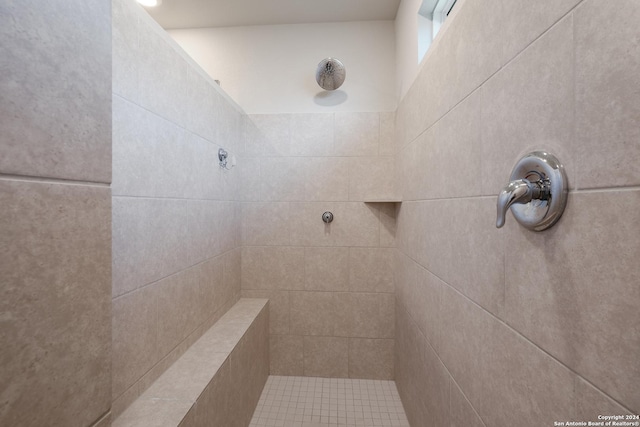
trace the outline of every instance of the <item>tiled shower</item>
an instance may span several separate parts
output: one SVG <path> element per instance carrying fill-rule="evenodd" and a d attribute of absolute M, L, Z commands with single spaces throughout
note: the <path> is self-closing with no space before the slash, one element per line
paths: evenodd
<path fill-rule="evenodd" d="M 241 298 L 269 298 L 270 375 L 251 425 L 549 426 L 568 421 L 598 421 L 600 416 L 639 413 L 640 295 L 640 185 L 639 3 L 623 0 L 608 9 L 595 0 L 547 2 L 460 0 L 394 110 L 246 113 L 137 5 L 130 0 L 42 3 L 8 1 L 0 6 L 0 148 L 1 251 L 0 349 L 0 426 L 108 426 Z M 549 150 L 565 164 L 570 188 L 566 211 L 554 227 L 541 233 L 525 230 L 508 214 L 505 228 L 495 229 L 496 199 L 518 157 L 537 149 Z M 402 0 L 395 25 L 397 52 L 404 50 L 408 30 L 403 26 L 416 2 Z M 226 171 L 217 165 L 220 147 L 237 157 L 237 166 Z M 336 217 L 329 226 L 321 220 L 326 210 Z"/>

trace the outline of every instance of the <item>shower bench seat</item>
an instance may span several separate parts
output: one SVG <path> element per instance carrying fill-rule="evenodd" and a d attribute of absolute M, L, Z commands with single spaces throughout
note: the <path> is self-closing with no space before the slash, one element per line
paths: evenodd
<path fill-rule="evenodd" d="M 113 422 L 112 427 L 151 427 L 232 426 L 247 427 L 249 423 L 269 373 L 268 310 L 268 300 L 242 298 L 230 309 L 130 406 Z"/>

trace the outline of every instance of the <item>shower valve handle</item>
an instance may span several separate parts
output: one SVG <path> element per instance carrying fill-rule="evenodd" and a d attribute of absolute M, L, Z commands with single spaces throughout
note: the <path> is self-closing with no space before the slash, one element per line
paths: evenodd
<path fill-rule="evenodd" d="M 498 196 L 497 205 L 497 215 L 496 228 L 504 227 L 506 214 L 510 208 L 515 219 L 526 228 L 535 231 L 543 231 L 556 223 L 562 214 L 566 205 L 568 189 L 567 178 L 563 166 L 555 156 L 543 151 L 531 152 L 519 160 L 511 173 L 510 183 L 504 187 Z"/>

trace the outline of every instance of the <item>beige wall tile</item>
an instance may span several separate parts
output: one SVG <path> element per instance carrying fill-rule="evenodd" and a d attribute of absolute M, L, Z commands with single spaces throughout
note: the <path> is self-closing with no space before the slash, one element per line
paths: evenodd
<path fill-rule="evenodd" d="M 481 113 L 483 107 L 480 91 L 476 91 L 451 110 L 428 131 L 424 138 L 420 138 L 415 142 L 419 144 L 415 162 L 415 169 L 410 171 L 409 180 L 414 181 L 410 185 L 420 186 L 414 191 L 417 196 L 424 199 L 465 197 L 481 195 L 483 190 L 482 181 L 478 176 L 479 170 L 483 170 L 482 143 L 481 130 L 483 125 Z M 508 183 L 508 174 L 504 183 Z M 496 195 L 499 189 L 495 189 Z"/>
<path fill-rule="evenodd" d="M 399 272 L 396 276 L 396 299 L 417 325 L 429 343 L 435 350 L 439 350 L 441 345 L 442 311 L 442 297 L 443 287 L 447 285 L 434 275 L 404 255 L 399 253 L 397 261 Z"/>
<path fill-rule="evenodd" d="M 230 293 L 224 295 L 228 297 L 239 294 L 241 289 L 242 281 L 241 283 L 242 264 L 241 260 L 242 252 L 241 248 L 237 248 L 227 253 L 222 256 L 223 270 L 223 277 L 224 289 Z M 224 298 L 225 302 L 229 298 Z"/>
<path fill-rule="evenodd" d="M 177 174 L 187 175 L 187 185 L 176 191 L 176 197 L 213 200 L 238 200 L 237 193 L 240 179 L 234 180 L 229 179 L 230 176 L 238 176 L 237 170 L 232 174 L 219 166 L 218 151 L 220 147 L 194 133 L 187 132 L 186 146 L 178 146 L 176 150 L 183 150 L 187 161 L 178 168 Z M 237 131 L 232 137 L 237 138 Z M 171 156 L 165 152 L 164 157 Z"/>
<path fill-rule="evenodd" d="M 0 269 L 2 276 L 0 291 L 1 328 L 0 379 L 2 386 L 2 409 L 0 413 L 0 425 L 70 425 L 76 423 L 88 425 L 109 409 L 111 373 L 111 283 L 111 249 L 110 192 L 108 187 L 40 183 L 2 179 L 0 183 L 0 203 L 3 212 L 0 218 Z"/>
<path fill-rule="evenodd" d="M 253 412 L 258 402 L 260 394 L 268 376 L 269 368 L 269 359 L 268 330 L 264 329 L 263 341 L 257 342 L 258 336 L 255 331 L 249 331 L 249 335 L 243 338 L 239 347 L 230 355 L 232 384 L 231 391 L 233 398 L 231 409 L 231 420 L 227 425 L 245 426 L 249 424 Z"/>
<path fill-rule="evenodd" d="M 451 427 L 485 427 L 485 425 L 482 421 L 469 402 L 453 379 L 451 379 L 450 384 L 451 397 L 450 408 L 451 406 L 450 417 Z"/>
<path fill-rule="evenodd" d="M 189 173 L 185 173 L 185 169 L 190 159 L 186 151 L 187 131 L 161 117 L 118 96 L 113 97 L 113 176 L 112 191 L 115 195 L 180 197 L 189 182 Z"/>
<path fill-rule="evenodd" d="M 222 214 L 220 218 L 220 229 L 223 231 L 218 235 L 215 236 L 221 240 L 220 247 L 221 254 L 238 248 L 241 246 L 241 214 L 242 208 L 240 203 L 229 201 L 225 201 L 223 202 L 207 202 L 211 205 L 219 204 L 222 210 Z"/>
<path fill-rule="evenodd" d="M 600 415 L 633 415 L 633 413 L 621 406 L 605 394 L 591 385 L 581 378 L 577 376 L 575 385 L 576 393 L 576 404 L 577 410 L 576 419 L 587 421 L 602 421 L 597 417 Z"/>
<path fill-rule="evenodd" d="M 348 339 L 344 338 L 326 337 L 304 337 L 304 376 L 311 376 L 337 378 L 344 378 L 348 377 Z"/>
<path fill-rule="evenodd" d="M 269 312 L 270 334 L 289 334 L 290 302 L 289 291 L 244 290 L 242 290 L 242 298 L 269 298 Z"/>
<path fill-rule="evenodd" d="M 415 91 L 410 90 L 398 103 L 396 114 L 394 135 L 397 147 L 397 151 L 399 151 L 407 145 L 418 133 L 411 135 L 407 130 L 408 125 L 409 127 L 410 121 L 409 116 L 412 111 L 409 107 L 415 103 L 417 98 Z M 419 73 L 416 78 L 420 77 L 423 73 Z"/>
<path fill-rule="evenodd" d="M 544 233 L 531 233 L 516 224 L 509 225 L 506 245 L 507 321 L 535 343 L 617 400 L 632 408 L 640 408 L 640 400 L 635 385 L 640 379 L 640 367 L 635 356 L 640 349 L 640 318 L 636 303 L 640 298 L 640 290 L 637 285 L 640 279 L 640 243 L 632 238 L 640 228 L 640 217 L 628 214 L 640 205 L 640 191 L 614 191 L 572 194 L 562 219 L 555 227 Z"/>
<path fill-rule="evenodd" d="M 205 314 L 201 305 L 203 298 L 199 284 L 198 272 L 195 267 L 180 272 L 158 282 L 152 286 L 157 288 L 157 311 L 158 315 L 157 324 L 158 360 L 168 353 L 191 333 L 195 330 L 197 326 L 205 320 Z"/>
<path fill-rule="evenodd" d="M 216 127 L 216 138 L 213 142 L 217 145 L 225 148 L 232 154 L 241 154 L 241 144 L 239 136 L 245 114 L 238 105 L 227 101 L 229 99 L 225 96 L 219 105 L 219 109 L 213 120 Z M 218 84 L 209 80 L 213 89 L 221 96 L 225 94 Z M 204 74 L 204 71 L 196 66 L 195 70 Z"/>
<path fill-rule="evenodd" d="M 559 419 L 572 419 L 575 415 L 574 374 L 568 369 L 510 328 L 450 288 L 445 288 L 443 296 L 444 315 L 443 322 L 443 335 L 448 339 L 442 341 L 441 359 L 477 412 L 487 425 L 508 425 L 515 415 L 524 425 L 535 426 L 547 424 Z"/>
<path fill-rule="evenodd" d="M 174 272 L 178 270 L 218 255 L 226 251 L 231 244 L 230 241 L 233 237 L 232 232 L 234 227 L 225 227 L 223 223 L 228 220 L 224 217 L 228 215 L 233 218 L 234 215 L 229 212 L 228 202 L 224 202 L 201 200 L 172 200 L 169 206 L 178 211 L 176 215 L 186 215 L 187 229 L 187 235 L 178 237 L 182 239 L 177 242 L 185 247 L 186 263 L 174 264 L 174 268 L 166 271 Z M 181 224 L 172 224 L 166 226 L 179 229 Z M 164 231 L 168 234 L 175 231 L 169 228 Z M 163 230 L 156 231 L 161 239 Z M 137 220 L 145 220 L 145 218 L 137 218 Z M 176 220 L 181 219 L 177 216 Z"/>
<path fill-rule="evenodd" d="M 415 407 L 410 399 L 409 380 L 409 371 L 413 365 L 408 362 L 408 336 L 409 330 L 407 326 L 407 315 L 398 303 L 396 306 L 396 318 L 397 332 L 395 338 L 394 365 L 395 382 L 404 408 L 408 418 L 417 416 L 419 411 L 417 407 Z"/>
<path fill-rule="evenodd" d="M 495 334 L 496 322 L 493 318 L 453 289 L 446 287 L 443 289 L 442 304 L 444 308 L 442 334 L 448 338 L 442 340 L 442 347 L 439 352 L 440 357 L 456 382 L 479 413 L 481 417 L 485 416 L 479 405 L 479 396 L 489 388 L 495 389 L 498 382 L 485 377 L 489 375 L 488 371 L 492 366 L 490 361 L 496 350 L 489 344 L 493 344 L 492 338 Z"/>
<path fill-rule="evenodd" d="M 241 182 L 239 198 L 243 201 L 260 201 L 262 196 L 261 193 L 261 172 L 260 174 L 261 158 L 242 157 L 236 167 L 239 173 Z"/>
<path fill-rule="evenodd" d="M 326 158 L 307 158 L 305 164 L 305 200 L 312 201 L 345 201 L 349 200 L 349 167 L 350 159 L 335 157 L 330 157 Z"/>
<path fill-rule="evenodd" d="M 545 5 L 535 2 L 529 2 L 525 0 L 505 1 L 500 11 L 502 15 L 501 22 L 503 22 L 504 34 L 510 35 L 504 38 L 504 62 L 509 61 L 529 45 L 533 41 L 556 23 L 559 19 L 570 11 L 581 0 L 563 0 L 554 2 L 553 4 Z"/>
<path fill-rule="evenodd" d="M 137 90 L 139 75 L 139 69 L 138 64 L 140 55 L 139 46 L 139 35 L 140 27 L 138 14 L 135 12 L 137 5 L 127 0 L 114 0 L 112 3 L 112 93 L 128 99 L 134 102 L 138 101 L 138 95 Z"/>
<path fill-rule="evenodd" d="M 115 297 L 164 277 L 187 266 L 192 255 L 189 245 L 189 222 L 184 201 L 169 200 L 113 197 L 113 210 L 113 296 Z"/>
<path fill-rule="evenodd" d="M 448 425 L 450 417 L 450 383 L 451 378 L 443 363 L 430 345 L 423 339 L 421 339 L 423 359 L 421 373 L 415 380 L 422 380 L 417 389 L 418 395 L 424 402 L 426 410 L 426 419 L 430 420 L 433 425 Z"/>
<path fill-rule="evenodd" d="M 575 11 L 574 16 L 576 44 L 575 57 L 576 65 L 576 133 L 571 152 L 575 155 L 579 188 L 631 186 L 640 184 L 640 167 L 636 161 L 640 156 L 640 131 L 636 121 L 640 114 L 640 102 L 637 95 L 638 82 L 634 77 L 640 72 L 640 49 L 636 24 L 640 18 L 640 5 L 632 0 L 618 2 L 616 8 L 601 10 L 595 1 L 584 1 Z M 617 22 L 614 27 L 602 29 L 601 22 Z"/>
<path fill-rule="evenodd" d="M 398 249 L 402 250 L 406 255 L 416 259 L 421 252 L 421 248 L 428 246 L 425 241 L 425 237 L 431 234 L 427 231 L 428 222 L 424 221 L 424 217 L 420 216 L 425 209 L 424 206 L 427 202 L 404 201 L 400 206 L 397 213 L 397 221 L 396 240 Z M 435 201 L 428 203 L 436 203 Z"/>
<path fill-rule="evenodd" d="M 570 0 L 562 0 L 549 7 L 518 0 L 496 4 L 489 19 L 481 18 L 483 2 L 465 2 L 458 8 L 398 110 L 396 129 L 400 151 L 397 166 L 403 203 L 398 211 L 396 243 L 405 254 L 399 258 L 395 292 L 398 297 L 395 362 L 397 383 L 412 425 L 423 425 L 428 418 L 428 408 L 416 398 L 411 377 L 419 377 L 419 365 L 410 344 L 421 335 L 407 325 L 414 321 L 453 376 L 451 384 L 451 425 L 508 425 L 515 415 L 526 425 L 536 426 L 562 419 L 585 419 L 603 411 L 620 412 L 640 405 L 629 387 L 639 374 L 629 355 L 637 353 L 636 317 L 629 308 L 640 296 L 629 284 L 638 282 L 632 257 L 638 258 L 636 245 L 628 238 L 638 226 L 633 220 L 616 218 L 617 213 L 633 211 L 638 204 L 635 190 L 572 194 L 564 218 L 546 233 L 528 233 L 509 216 L 506 229 L 498 232 L 491 222 L 475 224 L 468 212 L 480 212 L 483 219 L 495 217 L 495 194 L 505 185 L 516 159 L 534 149 L 546 149 L 557 155 L 566 167 L 571 188 L 599 188 L 637 185 L 637 166 L 626 165 L 638 155 L 626 142 L 637 139 L 637 128 L 629 125 L 637 109 L 630 79 L 639 62 L 625 59 L 634 48 L 636 5 L 626 4 L 604 13 L 607 21 L 620 23 L 614 31 L 601 30 L 603 15 L 595 1 Z M 447 169 L 462 164 L 479 175 L 447 177 Z M 450 87 L 442 87 L 434 70 L 443 70 Z M 492 32 L 471 42 L 462 34 Z M 496 33 L 487 22 L 506 21 Z M 451 200 L 410 203 L 427 197 Z M 491 197 L 459 200 L 454 198 L 484 195 Z M 592 140 L 611 150 L 590 147 Z M 481 84 L 480 90 L 455 106 Z M 607 224 L 618 224 L 613 231 Z"/>
<path fill-rule="evenodd" d="M 349 166 L 349 199 L 353 201 L 380 200 L 394 200 L 398 198 L 396 190 L 395 162 L 393 157 L 386 156 L 382 157 L 361 157 L 350 159 Z"/>
<path fill-rule="evenodd" d="M 248 116 L 253 125 L 247 124 L 249 132 L 254 125 L 257 133 L 249 133 L 249 137 L 245 142 L 245 154 L 251 156 L 286 156 L 290 155 L 291 151 L 290 147 L 291 143 L 291 114 L 257 114 Z"/>
<path fill-rule="evenodd" d="M 422 198 L 433 188 L 428 181 L 431 173 L 425 169 L 425 165 L 430 164 L 430 153 L 427 152 L 426 147 L 435 145 L 435 136 L 434 129 L 431 128 L 422 134 L 414 141 L 405 146 L 398 154 L 396 161 L 397 179 L 397 189 L 399 197 L 404 201 L 410 201 Z"/>
<path fill-rule="evenodd" d="M 397 305 L 396 310 L 397 334 L 396 332 L 394 361 L 396 385 L 409 421 L 412 425 L 424 423 L 427 419 L 425 404 L 422 393 L 418 393 L 418 389 L 429 383 L 420 377 L 424 374 L 423 351 L 418 328 L 413 325 L 410 318 L 400 305 Z"/>
<path fill-rule="evenodd" d="M 245 154 L 245 140 L 252 130 L 256 147 L 269 148 L 256 126 L 250 129 L 249 121 L 236 107 L 225 100 L 216 85 L 179 52 L 176 43 L 137 5 L 114 4 L 114 90 L 122 92 L 113 107 L 120 119 L 113 121 L 121 127 L 114 132 L 116 146 L 122 149 L 114 157 L 117 187 L 122 189 L 121 194 L 136 197 L 119 197 L 114 200 L 114 296 L 117 297 L 154 281 L 166 279 L 148 289 L 162 289 L 152 326 L 143 328 L 138 317 L 131 331 L 126 331 L 129 341 L 139 340 L 144 346 L 151 330 L 159 348 L 147 362 L 152 363 L 143 370 L 127 373 L 127 380 L 138 381 L 126 393 L 139 394 L 178 358 L 239 297 L 241 287 L 241 206 L 233 200 L 240 200 L 239 189 L 248 186 L 240 177 L 241 170 L 223 171 L 217 166 L 217 152 L 221 142 L 232 155 Z M 118 397 L 118 413 L 127 402 Z M 119 319 L 114 310 L 114 326 L 127 319 Z M 153 58 L 143 52 L 154 51 Z M 148 120 L 138 120 L 138 116 L 147 116 Z"/>
<path fill-rule="evenodd" d="M 395 257 L 395 250 L 391 248 L 350 248 L 348 253 L 349 275 L 349 290 L 355 292 L 380 292 L 393 293 L 394 289 L 393 277 Z"/>
<path fill-rule="evenodd" d="M 60 5 L 17 3 L 5 6 L 0 22 L 0 37 L 3 41 L 2 52 L 2 81 L 3 105 L 0 120 L 2 155 L 0 159 L 0 172 L 14 175 L 50 177 L 108 183 L 111 179 L 111 8 L 108 1 L 97 2 L 90 10 L 84 10 L 80 1 L 70 1 Z"/>
<path fill-rule="evenodd" d="M 289 203 L 285 202 L 249 202 L 247 203 L 242 203 L 242 240 L 244 245 L 249 246 L 253 246 L 290 245 L 290 214 Z"/>
<path fill-rule="evenodd" d="M 388 380 L 394 379 L 394 339 L 367 339 L 351 338 L 349 341 L 349 378 Z"/>
<path fill-rule="evenodd" d="M 242 247 L 242 289 L 266 289 L 295 290 L 304 288 L 304 248 L 296 247 Z"/>
<path fill-rule="evenodd" d="M 508 182 L 513 167 L 518 159 L 529 152 L 537 150 L 546 150 L 557 156 L 564 165 L 568 175 L 570 187 L 575 188 L 576 178 L 575 156 L 570 151 L 573 135 L 574 94 L 573 75 L 573 21 L 570 16 L 560 22 L 482 86 L 482 168 L 483 194 L 497 194 Z"/>
<path fill-rule="evenodd" d="M 292 335 L 270 335 L 270 375 L 304 375 L 303 364 L 303 337 Z"/>
<path fill-rule="evenodd" d="M 281 158 L 271 157 L 261 158 L 261 199 L 268 201 L 301 201 L 305 200 L 305 168 L 306 164 L 305 159 L 301 159 L 293 157 L 285 157 Z"/>
<path fill-rule="evenodd" d="M 305 290 L 330 291 L 346 291 L 349 286 L 349 248 L 329 248 L 309 247 L 305 249 Z"/>
<path fill-rule="evenodd" d="M 499 316 L 504 308 L 504 231 L 495 229 L 494 218 L 496 214 L 495 198 L 482 198 L 437 200 L 418 204 L 416 218 L 410 217 L 405 225 L 407 234 L 418 234 L 414 239 L 411 256 L 430 271 L 447 283 L 459 290 L 486 309 Z"/>
<path fill-rule="evenodd" d="M 371 293 L 334 293 L 333 304 L 335 308 L 335 336 L 367 338 L 394 338 L 394 309 L 395 299 L 393 294 Z"/>
<path fill-rule="evenodd" d="M 450 377 L 445 367 L 436 354 L 426 342 L 415 323 L 399 308 L 397 320 L 399 325 L 396 343 L 396 383 L 410 422 L 414 425 L 432 425 L 437 426 L 449 424 L 449 395 Z"/>
<path fill-rule="evenodd" d="M 231 282 L 224 282 L 224 257 L 217 257 L 208 260 L 191 268 L 193 270 L 194 278 L 198 288 L 198 299 L 195 304 L 191 309 L 196 309 L 199 314 L 197 317 L 200 325 L 213 315 L 217 311 L 227 302 L 231 299 L 234 293 Z"/>
<path fill-rule="evenodd" d="M 317 203 L 291 203 L 290 207 L 291 229 L 291 244 L 299 246 L 379 246 L 379 211 L 374 207 L 363 203 L 351 202 L 347 203 L 331 202 Z M 326 211 L 331 211 L 334 215 L 333 223 L 325 224 L 322 220 L 322 214 Z"/>
<path fill-rule="evenodd" d="M 450 76 L 452 72 L 449 58 L 445 55 L 434 55 L 425 63 L 409 91 L 398 108 L 396 123 L 396 130 L 399 137 L 398 142 L 401 147 L 405 146 L 434 124 L 450 107 L 450 95 L 440 88 L 445 88 L 451 81 Z M 446 51 L 446 47 L 441 50 Z"/>
<path fill-rule="evenodd" d="M 336 310 L 334 300 L 334 294 L 330 292 L 290 292 L 291 301 L 290 314 L 290 330 L 291 334 L 300 335 L 322 335 L 329 336 L 334 335 L 334 325 L 336 321 Z"/>
<path fill-rule="evenodd" d="M 190 102 L 184 107 L 188 110 L 185 119 L 185 128 L 195 134 L 202 138 L 212 142 L 217 141 L 216 136 L 216 122 L 221 114 L 221 105 L 224 101 L 211 84 L 210 80 L 205 78 L 200 71 L 191 67 L 187 67 L 185 79 Z"/>
<path fill-rule="evenodd" d="M 435 49 L 434 56 L 439 56 L 442 62 L 445 84 L 441 86 L 435 86 L 435 90 L 442 93 L 442 106 L 449 109 L 459 102 L 473 91 L 503 65 L 503 59 L 504 39 L 508 37 L 504 30 L 503 20 L 509 19 L 502 16 L 502 2 L 493 2 L 489 8 L 486 3 L 475 1 L 464 3 L 458 10 L 454 9 L 449 26 L 444 31 Z M 441 117 L 444 112 L 441 108 L 439 112 Z"/>
<path fill-rule="evenodd" d="M 251 116 L 246 115 L 242 115 L 240 122 L 240 154 L 242 158 L 250 157 L 257 158 L 262 155 L 267 155 L 261 151 L 265 146 L 263 142 L 264 138 Z"/>
<path fill-rule="evenodd" d="M 195 408 L 194 423 L 196 427 L 204 427 L 212 425 L 228 425 L 230 415 L 230 410 L 234 396 L 230 392 L 232 385 L 230 361 L 226 360 L 219 370 L 217 375 L 205 389 L 197 403 Z"/>
<path fill-rule="evenodd" d="M 138 94 L 139 105 L 183 127 L 187 126 L 187 109 L 182 107 L 189 104 L 187 80 L 189 66 L 182 56 L 178 55 L 175 49 L 173 41 L 155 22 L 139 12 L 140 16 L 139 46 L 141 54 L 138 59 Z M 144 54 L 148 52 L 154 52 L 154 55 Z"/>
<path fill-rule="evenodd" d="M 323 113 L 313 114 L 291 114 L 291 155 L 296 156 L 331 156 L 334 152 L 334 113 Z"/>
<path fill-rule="evenodd" d="M 379 113 L 351 113 L 339 112 L 335 114 L 335 154 L 339 156 L 378 156 L 379 134 Z"/>
<path fill-rule="evenodd" d="M 112 422 L 112 417 L 111 412 L 109 412 L 103 416 L 100 417 L 96 422 L 91 425 L 91 427 L 110 427 Z"/>
<path fill-rule="evenodd" d="M 397 148 L 395 137 L 395 112 L 379 112 L 380 127 L 379 156 L 395 156 Z"/>
<path fill-rule="evenodd" d="M 206 140 L 161 117 L 116 95 L 113 101 L 113 165 L 114 171 L 112 190 L 115 195 L 171 197 L 180 198 L 221 199 L 223 190 L 222 172 L 219 168 L 210 166 L 218 164 L 217 155 L 218 147 Z"/>
<path fill-rule="evenodd" d="M 152 285 L 122 296 L 113 300 L 112 317 L 113 338 L 112 351 L 112 396 L 114 400 L 140 378 L 155 364 L 159 361 L 157 330 L 158 320 L 157 304 L 159 288 Z"/>
<path fill-rule="evenodd" d="M 394 294 L 396 301 L 396 305 L 401 307 L 403 312 L 408 311 L 409 307 L 408 301 L 410 297 L 409 289 L 410 289 L 416 281 L 416 273 L 417 269 L 414 261 L 401 251 L 397 250 L 395 255 L 394 272 L 394 280 L 395 290 Z M 397 313 L 396 318 L 399 316 Z"/>

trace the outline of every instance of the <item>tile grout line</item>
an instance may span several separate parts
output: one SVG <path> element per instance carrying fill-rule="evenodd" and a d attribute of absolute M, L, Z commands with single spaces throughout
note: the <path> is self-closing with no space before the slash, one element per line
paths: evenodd
<path fill-rule="evenodd" d="M 0 181 L 11 181 L 26 182 L 46 184 L 56 184 L 80 186 L 94 187 L 111 188 L 111 183 L 95 181 L 88 181 L 68 179 L 64 178 L 32 176 L 28 175 L 10 174 L 0 173 Z"/>

